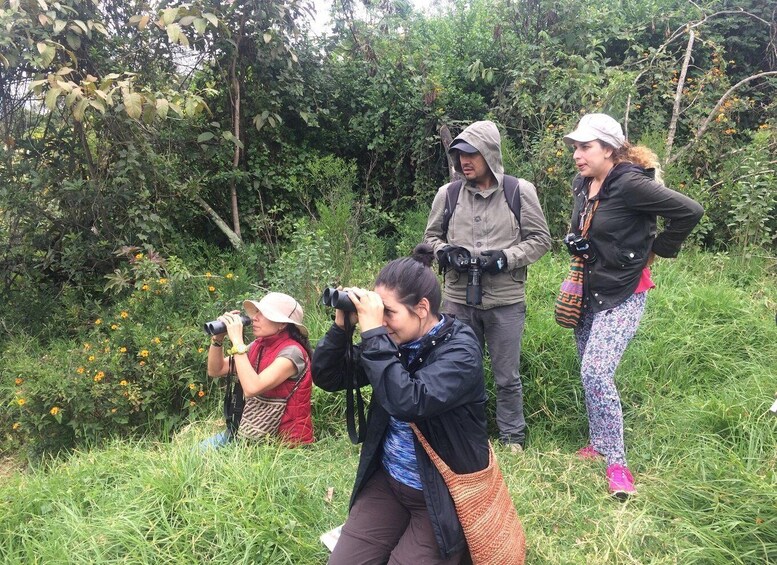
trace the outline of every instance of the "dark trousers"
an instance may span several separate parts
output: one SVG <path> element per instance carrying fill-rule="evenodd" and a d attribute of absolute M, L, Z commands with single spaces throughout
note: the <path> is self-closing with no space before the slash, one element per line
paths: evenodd
<path fill-rule="evenodd" d="M 380 467 L 373 475 L 359 494 L 342 529 L 341 535 L 329 559 L 329 565 L 449 565 L 459 565 L 464 552 L 460 552 L 448 559 L 442 559 L 434 534 L 422 491 L 411 488 L 393 479 Z"/>
<path fill-rule="evenodd" d="M 506 443 L 524 443 L 526 434 L 526 423 L 524 415 L 522 383 L 519 370 L 522 337 L 526 313 L 526 306 L 524 302 L 482 310 L 474 307 L 445 300 L 442 307 L 443 312 L 452 314 L 472 328 L 485 352 L 487 346 L 491 361 L 491 366 L 496 386 L 496 421 L 499 432 L 500 440 Z"/>

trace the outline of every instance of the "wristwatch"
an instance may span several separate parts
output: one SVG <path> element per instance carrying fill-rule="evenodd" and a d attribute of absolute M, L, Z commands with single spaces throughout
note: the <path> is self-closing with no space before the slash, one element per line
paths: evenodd
<path fill-rule="evenodd" d="M 248 350 L 248 347 L 244 344 L 240 344 L 238 345 L 234 345 L 229 349 L 228 354 L 231 355 L 237 355 L 246 354 Z"/>

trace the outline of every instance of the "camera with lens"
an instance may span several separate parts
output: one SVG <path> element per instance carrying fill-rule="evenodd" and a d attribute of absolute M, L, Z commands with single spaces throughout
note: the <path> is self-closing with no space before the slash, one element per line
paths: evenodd
<path fill-rule="evenodd" d="M 571 233 L 564 237 L 563 241 L 571 254 L 579 257 L 589 263 L 593 263 L 596 259 L 596 254 L 592 242 L 583 236 Z"/>
<path fill-rule="evenodd" d="M 223 321 L 215 320 L 214 321 L 206 322 L 203 328 L 206 334 L 211 335 L 217 335 L 227 332 L 226 325 Z M 243 326 L 249 326 L 252 322 L 251 318 L 244 314 L 240 314 L 240 318 L 242 322 Z"/>
<path fill-rule="evenodd" d="M 322 296 L 322 305 L 348 312 L 355 312 L 356 310 L 354 305 L 346 291 L 330 287 L 324 290 Z"/>
<path fill-rule="evenodd" d="M 466 291 L 466 303 L 469 305 L 480 305 L 482 302 L 482 289 L 481 285 L 482 271 L 482 259 L 478 257 L 469 257 L 465 263 L 467 270 L 468 277 Z"/>

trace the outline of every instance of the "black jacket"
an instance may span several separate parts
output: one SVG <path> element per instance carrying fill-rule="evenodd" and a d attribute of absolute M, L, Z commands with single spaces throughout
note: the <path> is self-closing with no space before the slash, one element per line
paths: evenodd
<path fill-rule="evenodd" d="M 406 352 L 392 342 L 383 327 L 363 332 L 361 346 L 355 346 L 355 370 L 359 386 L 372 385 L 372 395 L 368 414 L 366 437 L 361 450 L 359 465 L 350 503 L 351 507 L 367 481 L 380 466 L 384 437 L 391 415 L 402 421 L 415 423 L 441 458 L 457 473 L 470 473 L 487 468 L 489 456 L 485 409 L 486 401 L 481 348 L 470 327 L 448 315 L 446 322 L 438 336 L 425 338 L 421 349 L 411 366 L 407 367 Z M 415 449 L 425 499 L 441 555 L 447 557 L 466 548 L 466 542 L 449 492 L 441 476 L 416 439 Z M 316 346 L 312 363 L 313 380 L 320 388 L 332 392 L 346 389 L 344 353 L 349 338 L 345 332 L 334 324 Z"/>
<path fill-rule="evenodd" d="M 595 262 L 586 264 L 584 280 L 584 307 L 596 312 L 614 308 L 631 296 L 638 285 L 642 270 L 646 265 L 650 251 L 661 257 L 676 257 L 682 244 L 703 215 L 703 207 L 692 199 L 653 180 L 651 172 L 630 163 L 620 163 L 611 170 L 594 200 L 600 200 L 587 234 L 597 255 Z M 586 207 L 589 179 L 577 175 L 573 182 L 574 203 L 571 226 L 574 233 L 580 234 L 580 213 Z M 666 219 L 663 231 L 656 236 L 657 215 Z"/>

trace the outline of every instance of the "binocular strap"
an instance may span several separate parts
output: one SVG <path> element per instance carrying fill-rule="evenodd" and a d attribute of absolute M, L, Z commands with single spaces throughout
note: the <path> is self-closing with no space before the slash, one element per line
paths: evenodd
<path fill-rule="evenodd" d="M 366 422 L 363 398 L 357 380 L 353 357 L 353 338 L 354 326 L 351 324 L 349 315 L 346 312 L 345 319 L 345 330 L 349 337 L 345 352 L 346 404 L 346 419 L 347 429 L 350 440 L 353 444 L 358 444 L 364 441 L 366 434 Z M 358 430 L 357 427 L 357 417 L 358 419 Z"/>

